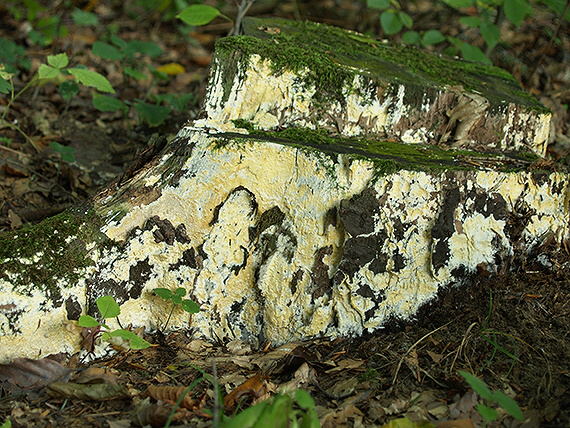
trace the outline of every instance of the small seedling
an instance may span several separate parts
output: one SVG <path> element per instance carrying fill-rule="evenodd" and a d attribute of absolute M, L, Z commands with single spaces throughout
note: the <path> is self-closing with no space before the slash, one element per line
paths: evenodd
<path fill-rule="evenodd" d="M 112 296 L 103 296 L 97 299 L 96 303 L 100 313 L 102 321 L 101 322 L 89 315 L 81 315 L 77 324 L 81 327 L 97 329 L 97 333 L 102 332 L 101 338 L 104 340 L 108 340 L 112 337 L 119 337 L 130 342 L 130 349 L 144 349 L 150 346 L 150 343 L 128 330 L 122 329 L 111 331 L 110 327 L 104 323 L 105 319 L 112 318 L 117 318 L 117 321 L 120 313 L 120 307 Z"/>
<path fill-rule="evenodd" d="M 186 294 L 186 290 L 183 288 L 177 288 L 173 293 L 171 290 L 164 288 L 155 288 L 153 291 L 155 294 L 165 300 L 172 300 L 172 307 L 167 319 L 163 326 L 161 330 L 165 330 L 170 320 L 176 306 L 180 305 L 183 310 L 187 312 L 191 315 L 199 312 L 200 309 L 197 303 L 189 299 L 183 299 Z"/>
<path fill-rule="evenodd" d="M 492 392 L 482 380 L 467 372 L 463 371 L 458 371 L 461 375 L 473 389 L 486 401 L 488 405 L 483 404 L 478 404 L 477 409 L 484 421 L 484 427 L 489 422 L 497 420 L 498 416 L 496 410 L 489 406 L 490 405 L 495 403 L 501 407 L 509 414 L 516 419 L 522 422 L 524 421 L 524 415 L 517 403 L 511 398 L 499 390 Z"/>

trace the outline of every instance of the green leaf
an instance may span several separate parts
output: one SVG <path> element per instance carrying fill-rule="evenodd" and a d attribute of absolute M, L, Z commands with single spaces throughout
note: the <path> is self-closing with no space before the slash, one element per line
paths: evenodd
<path fill-rule="evenodd" d="M 81 26 L 97 26 L 99 23 L 97 15 L 91 12 L 84 11 L 76 7 L 71 14 L 73 20 L 76 25 Z"/>
<path fill-rule="evenodd" d="M 398 15 L 403 25 L 407 28 L 411 28 L 413 24 L 413 20 L 412 19 L 407 13 L 400 11 L 399 10 Z"/>
<path fill-rule="evenodd" d="M 110 337 L 120 337 L 125 340 L 129 340 L 130 341 L 129 345 L 131 349 L 145 349 L 152 345 L 142 338 L 132 332 L 123 329 L 119 329 L 109 333 Z"/>
<path fill-rule="evenodd" d="M 135 109 L 139 114 L 151 127 L 159 125 L 163 123 L 166 118 L 170 113 L 170 109 L 166 107 L 148 104 L 141 101 L 137 101 L 134 105 Z"/>
<path fill-rule="evenodd" d="M 497 419 L 498 418 L 498 414 L 497 413 L 494 409 L 487 406 L 483 404 L 477 404 L 477 409 L 482 418 L 486 421 L 492 421 Z"/>
<path fill-rule="evenodd" d="M 147 76 L 145 74 L 138 70 L 130 67 L 124 67 L 123 72 L 124 70 L 125 75 L 129 76 L 133 78 L 138 81 L 143 79 Z"/>
<path fill-rule="evenodd" d="M 402 39 L 403 43 L 408 44 L 416 44 L 420 43 L 421 39 L 419 33 L 415 31 L 407 31 L 402 35 Z"/>
<path fill-rule="evenodd" d="M 470 373 L 463 371 L 459 371 L 459 373 L 476 392 L 483 398 L 489 400 L 493 400 L 493 395 L 484 382 L 480 379 Z"/>
<path fill-rule="evenodd" d="M 151 57 L 155 57 L 161 55 L 163 51 L 160 46 L 155 43 L 151 42 L 146 42 L 137 40 L 133 40 L 128 42 L 126 47 L 124 49 L 125 54 L 132 59 L 136 53 L 148 55 Z"/>
<path fill-rule="evenodd" d="M 69 68 L 68 70 L 75 78 L 78 82 L 83 84 L 87 86 L 91 86 L 97 89 L 102 92 L 114 93 L 115 91 L 108 80 L 103 76 L 96 72 L 79 68 Z"/>
<path fill-rule="evenodd" d="M 191 314 L 192 314 L 200 312 L 200 308 L 198 304 L 190 299 L 186 299 L 181 302 L 181 306 L 183 310 Z"/>
<path fill-rule="evenodd" d="M 65 100 L 69 100 L 79 92 L 79 87 L 76 82 L 72 81 L 64 81 L 59 85 L 59 89 L 63 99 Z"/>
<path fill-rule="evenodd" d="M 99 326 L 100 324 L 94 317 L 87 315 L 83 315 L 79 317 L 78 324 L 80 327 L 84 327 L 91 328 Z"/>
<path fill-rule="evenodd" d="M 13 86 L 11 83 L 4 79 L 4 77 L 0 75 L 0 93 L 8 94 L 9 92 L 13 90 Z"/>
<path fill-rule="evenodd" d="M 395 34 L 401 31 L 403 27 L 403 24 L 398 14 L 394 10 L 390 9 L 383 12 L 380 16 L 380 22 L 382 27 L 384 31 L 387 35 Z"/>
<path fill-rule="evenodd" d="M 58 69 L 64 68 L 69 64 L 69 60 L 66 53 L 59 53 L 61 54 L 53 55 L 48 55 L 47 60 L 48 64 Z"/>
<path fill-rule="evenodd" d="M 295 400 L 297 403 L 301 408 L 306 410 L 315 408 L 315 403 L 313 399 L 309 393 L 304 390 L 300 389 L 298 389 L 295 393 Z"/>
<path fill-rule="evenodd" d="M 462 55 L 465 60 L 475 62 L 479 62 L 488 65 L 492 65 L 492 63 L 488 57 L 477 47 L 465 42 L 461 46 L 461 51 Z"/>
<path fill-rule="evenodd" d="M 114 298 L 111 296 L 107 295 L 98 298 L 96 303 L 103 319 L 112 318 L 117 317 L 120 313 L 120 309 Z"/>
<path fill-rule="evenodd" d="M 75 161 L 73 154 L 76 148 L 61 145 L 60 143 L 53 141 L 51 142 L 50 143 L 50 147 L 55 151 L 59 153 L 63 160 L 69 163 L 71 163 Z"/>
<path fill-rule="evenodd" d="M 471 28 L 479 28 L 481 24 L 482 21 L 481 21 L 480 17 L 462 17 L 459 19 L 459 23 L 460 23 L 467 26 Z"/>
<path fill-rule="evenodd" d="M 258 420 L 266 422 L 264 426 L 281 427 L 287 427 L 293 410 L 293 404 L 288 395 L 277 395 L 271 404 L 265 407 Z"/>
<path fill-rule="evenodd" d="M 482 35 L 488 47 L 492 49 L 496 46 L 499 41 L 501 37 L 499 27 L 496 25 L 486 21 L 481 22 L 480 30 Z"/>
<path fill-rule="evenodd" d="M 190 103 L 196 101 L 196 97 L 194 94 L 187 93 L 183 94 L 161 94 L 153 95 L 152 98 L 158 103 L 165 102 L 172 106 L 175 110 L 181 113 L 186 111 Z"/>
<path fill-rule="evenodd" d="M 493 394 L 493 399 L 504 409 L 512 416 L 516 419 L 522 422 L 524 421 L 524 415 L 522 411 L 518 405 L 515 400 L 500 391 L 495 391 Z"/>
<path fill-rule="evenodd" d="M 504 11 L 507 18 L 518 28 L 522 22 L 527 15 L 533 15 L 533 9 L 527 0 L 505 0 L 504 5 Z"/>
<path fill-rule="evenodd" d="M 171 290 L 164 288 L 156 288 L 152 290 L 155 294 L 165 300 L 167 300 L 171 299 L 172 295 L 172 294 Z"/>
<path fill-rule="evenodd" d="M 383 10 L 388 8 L 390 5 L 390 1 L 388 0 L 367 0 L 367 7 L 377 9 Z"/>
<path fill-rule="evenodd" d="M 96 93 L 92 93 L 92 101 L 95 108 L 100 111 L 108 112 L 112 112 L 122 110 L 125 114 L 128 110 L 128 107 L 120 100 L 109 96 Z"/>
<path fill-rule="evenodd" d="M 111 35 L 110 37 L 110 41 L 115 45 L 124 50 L 125 50 L 127 46 L 127 42 L 121 38 L 115 35 Z"/>
<path fill-rule="evenodd" d="M 474 4 L 475 0 L 443 0 L 444 3 L 453 8 L 458 9 L 463 9 L 471 7 Z"/>
<path fill-rule="evenodd" d="M 269 403 L 268 401 L 263 401 L 259 403 L 246 409 L 240 413 L 235 416 L 224 425 L 224 428 L 252 428 L 258 421 L 262 413 Z"/>
<path fill-rule="evenodd" d="M 181 304 L 182 300 L 182 297 L 177 294 L 173 294 L 171 298 L 171 299 L 176 305 Z"/>
<path fill-rule="evenodd" d="M 422 38 L 422 42 L 425 46 L 429 46 L 444 42 L 445 41 L 445 37 L 437 30 L 428 30 L 423 34 Z"/>
<path fill-rule="evenodd" d="M 124 58 L 124 54 L 116 47 L 112 45 L 103 42 L 97 41 L 92 45 L 92 53 L 104 59 L 111 60 L 121 60 Z"/>
<path fill-rule="evenodd" d="M 1 426 L 0 424 L 0 428 L 11 428 L 12 426 L 12 425 L 10 420 L 6 420 Z"/>
<path fill-rule="evenodd" d="M 219 10 L 213 7 L 206 5 L 195 4 L 189 6 L 180 12 L 176 17 L 180 19 L 185 23 L 192 26 L 199 26 L 208 24 L 220 14 Z"/>
<path fill-rule="evenodd" d="M 38 75 L 40 79 L 53 79 L 57 77 L 60 73 L 60 69 L 54 68 L 50 66 L 45 64 L 41 64 L 39 67 L 38 71 Z"/>
<path fill-rule="evenodd" d="M 181 297 L 183 297 L 185 296 L 187 292 L 185 288 L 180 287 L 175 290 L 175 294 Z"/>

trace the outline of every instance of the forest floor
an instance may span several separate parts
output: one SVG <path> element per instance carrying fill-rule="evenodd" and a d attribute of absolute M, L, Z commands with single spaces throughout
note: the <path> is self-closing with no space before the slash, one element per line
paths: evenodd
<path fill-rule="evenodd" d="M 82 426 L 91 427 L 163 426 L 170 412 L 169 401 L 177 393 L 164 387 L 186 387 L 205 373 L 216 377 L 196 384 L 172 425 L 212 426 L 211 412 L 220 406 L 213 398 L 215 384 L 225 393 L 238 388 L 246 406 L 279 390 L 302 388 L 311 393 L 322 426 L 381 426 L 395 419 L 406 417 L 408 423 L 429 421 L 440 426 L 470 427 L 484 424 L 476 406 L 485 403 L 498 410 L 498 420 L 487 426 L 570 427 L 570 254 L 568 246 L 547 242 L 526 259 L 516 253 L 504 273 L 474 275 L 467 284 L 447 288 L 411 322 L 397 322 L 376 333 L 359 338 L 311 341 L 253 352 L 246 343 L 208 344 L 179 332 L 164 336 L 159 332 L 146 338 L 154 345 L 141 351 L 121 350 L 106 358 L 90 362 L 73 355 L 0 366 L 0 423 L 9 420 L 14 427 Z M 12 230 L 55 214 L 88 198 L 127 167 L 154 133 L 172 136 L 199 111 L 215 40 L 228 34 L 233 25 L 220 19 L 189 34 L 165 11 L 145 8 L 143 1 L 109 2 L 85 1 L 51 1 L 39 15 L 46 18 L 56 17 L 68 31 L 44 46 L 31 42 L 25 8 L 21 17 L 9 11 L 7 2 L 0 5 L 0 36 L 26 48 L 21 57 L 31 62 L 14 80 L 16 91 L 21 90 L 48 56 L 65 52 L 73 64 L 82 64 L 104 75 L 114 87 L 119 100 L 152 100 L 151 94 L 189 94 L 183 113 L 174 110 L 160 126 L 150 127 L 134 110 L 101 112 L 93 107 L 91 89 L 81 86 L 78 94 L 65 102 L 55 83 L 32 87 L 14 101 L 5 119 L 19 127 L 0 127 L 0 231 Z M 569 110 L 570 96 L 570 42 L 568 21 L 564 21 L 552 46 L 547 45 L 559 19 L 550 11 L 537 8 L 535 16 L 524 21 L 518 29 L 505 27 L 502 42 L 490 55 L 494 63 L 510 71 L 523 86 L 554 112 L 549 159 L 564 157 L 570 142 Z M 300 2 L 259 1 L 247 14 L 253 16 L 277 16 L 322 22 L 368 33 L 383 38 L 377 14 L 356 1 L 313 0 Z M 91 52 L 91 45 L 113 33 L 126 40 L 150 41 L 163 48 L 160 57 L 136 56 L 131 66 L 143 71 L 146 77 L 137 80 L 126 77 L 120 61 L 105 61 Z M 416 30 L 436 29 L 446 35 L 468 37 L 472 44 L 481 44 L 479 33 L 458 25 L 457 11 L 438 3 L 420 0 L 406 7 Z M 473 372 L 494 391 L 499 390 L 514 398 L 524 413 L 525 423 L 517 421 L 503 409 L 473 392 L 457 370 Z M 112 386 L 91 399 L 50 386 L 56 379 Z M 98 15 L 99 26 L 77 26 L 72 19 L 70 3 Z M 175 63 L 183 70 L 164 79 L 153 79 L 146 67 L 150 64 L 155 68 Z M 65 149 L 53 150 L 52 141 L 73 149 L 74 162 L 64 160 Z M 9 96 L 1 96 L 0 115 L 8 108 Z M 227 400 L 225 409 L 231 412 L 236 400 Z M 222 12 L 235 17 L 231 4 Z M 399 34 L 390 38 L 400 42 Z"/>

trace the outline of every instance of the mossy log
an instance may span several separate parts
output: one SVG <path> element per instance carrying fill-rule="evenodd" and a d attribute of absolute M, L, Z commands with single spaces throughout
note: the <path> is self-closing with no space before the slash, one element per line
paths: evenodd
<path fill-rule="evenodd" d="M 310 23 L 252 19 L 245 22 L 246 36 L 226 38 L 218 42 L 202 119 L 183 127 L 173 140 L 156 139 L 127 172 L 85 204 L 42 223 L 0 236 L 0 359 L 4 362 L 18 356 L 36 357 L 56 352 L 76 352 L 82 340 L 75 321 L 83 313 L 97 315 L 94 303 L 99 296 L 112 295 L 121 306 L 122 326 L 157 328 L 167 317 L 171 307 L 152 293 L 153 288 L 185 288 L 202 310 L 191 319 L 182 311 L 174 313 L 169 325 L 210 340 L 226 341 L 238 338 L 257 345 L 323 336 L 347 336 L 377 329 L 393 318 L 412 318 L 420 306 L 435 298 L 441 286 L 468 282 L 473 273 L 509 270 L 514 257 L 528 257 L 534 248 L 548 240 L 561 243 L 568 237 L 568 174 L 534 170 L 531 161 L 544 152 L 550 113 L 519 89 L 513 78 L 501 70 L 438 57 L 407 48 L 386 45 L 355 33 Z M 453 70 L 451 74 L 433 72 L 444 68 Z"/>

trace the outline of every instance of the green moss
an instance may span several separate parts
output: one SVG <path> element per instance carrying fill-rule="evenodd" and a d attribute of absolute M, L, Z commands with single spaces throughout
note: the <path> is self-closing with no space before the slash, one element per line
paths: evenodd
<path fill-rule="evenodd" d="M 103 239 L 96 225 L 96 221 L 93 214 L 75 213 L 69 210 L 63 213 L 47 219 L 38 224 L 25 227 L 19 230 L 0 234 L 0 278 L 14 285 L 14 290 L 30 296 L 32 286 L 45 292 L 52 301 L 61 301 L 61 293 L 57 286 L 59 280 L 65 277 L 67 285 L 72 285 L 82 276 L 80 271 L 93 263 L 88 254 L 87 247 L 93 242 L 99 242 Z"/>
<path fill-rule="evenodd" d="M 285 70 L 296 72 L 307 70 L 302 78 L 305 84 L 316 88 L 317 102 L 325 103 L 335 100 L 343 101 L 342 92 L 349 89 L 355 75 L 360 74 L 377 82 L 383 82 L 387 90 L 395 91 L 400 83 L 407 87 L 406 97 L 416 97 L 419 102 L 426 94 L 426 89 L 431 88 L 434 94 L 446 86 L 462 87 L 466 90 L 479 93 L 490 101 L 491 109 L 503 107 L 512 102 L 540 112 L 549 112 L 536 99 L 521 90 L 520 86 L 514 77 L 504 70 L 436 55 L 411 47 L 389 45 L 342 29 L 315 23 L 272 19 L 247 18 L 244 22 L 245 36 L 222 38 L 216 43 L 216 53 L 219 65 L 227 68 L 223 74 L 228 81 L 222 82 L 226 99 L 229 94 L 235 73 L 231 71 L 240 65 L 245 68 L 250 57 L 255 54 L 270 59 L 273 72 L 277 74 Z"/>
<path fill-rule="evenodd" d="M 246 140 L 252 142 L 257 141 L 274 142 L 298 148 L 322 158 L 322 167 L 332 176 L 336 176 L 336 169 L 335 165 L 338 161 L 338 155 L 342 154 L 351 159 L 361 159 L 371 161 L 375 164 L 375 176 L 378 177 L 396 172 L 400 170 L 425 171 L 437 171 L 478 169 L 476 162 L 469 161 L 469 158 L 489 158 L 504 159 L 503 154 L 485 153 L 463 150 L 444 149 L 434 145 L 426 144 L 407 144 L 398 142 L 359 138 L 338 137 L 330 135 L 324 130 L 312 130 L 308 128 L 289 128 L 279 131 L 265 131 L 257 129 L 249 122 L 244 120 L 234 121 L 235 125 L 248 130 L 251 134 L 246 137 L 240 134 L 226 134 L 215 143 L 220 147 L 230 145 L 237 139 L 242 145 Z M 521 157 L 521 162 L 526 161 Z"/>

